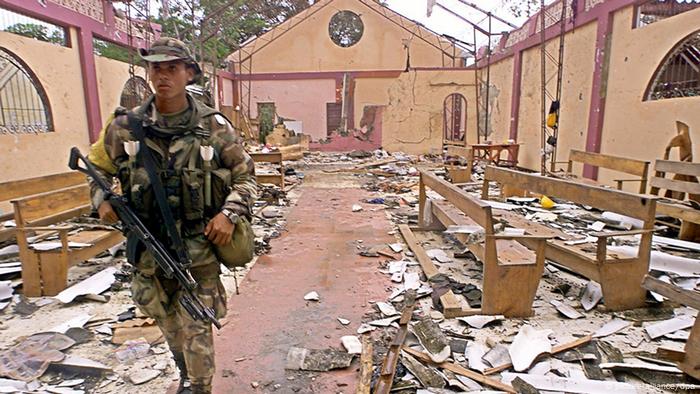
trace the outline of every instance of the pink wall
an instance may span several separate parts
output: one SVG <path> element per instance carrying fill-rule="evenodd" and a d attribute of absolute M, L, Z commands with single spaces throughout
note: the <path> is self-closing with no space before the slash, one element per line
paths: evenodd
<path fill-rule="evenodd" d="M 312 140 L 316 140 L 326 137 L 326 103 L 335 102 L 335 79 L 325 79 L 321 80 L 288 80 L 266 81 L 251 81 L 251 115 L 254 119 L 258 116 L 256 103 L 265 102 L 275 102 L 277 114 L 286 119 L 298 120 L 303 122 L 303 133 L 311 136 Z"/>

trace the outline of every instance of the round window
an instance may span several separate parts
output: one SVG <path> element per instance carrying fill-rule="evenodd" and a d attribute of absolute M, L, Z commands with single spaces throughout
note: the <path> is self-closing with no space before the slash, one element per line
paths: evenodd
<path fill-rule="evenodd" d="M 331 19 L 329 25 L 329 34 L 332 41 L 339 46 L 344 47 L 349 47 L 357 43 L 361 39 L 364 30 L 364 26 L 359 16 L 352 11 L 344 10 L 336 13 Z"/>

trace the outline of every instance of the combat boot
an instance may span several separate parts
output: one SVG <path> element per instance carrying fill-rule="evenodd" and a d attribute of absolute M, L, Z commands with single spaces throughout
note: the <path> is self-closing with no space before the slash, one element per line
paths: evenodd
<path fill-rule="evenodd" d="M 191 391 L 192 394 L 211 394 L 211 385 L 192 384 L 190 387 Z"/>
<path fill-rule="evenodd" d="M 176 393 L 179 394 L 188 394 L 192 393 L 189 383 L 186 363 L 182 352 L 177 352 L 173 351 L 173 358 L 175 363 L 179 370 L 179 374 L 180 378 Z"/>

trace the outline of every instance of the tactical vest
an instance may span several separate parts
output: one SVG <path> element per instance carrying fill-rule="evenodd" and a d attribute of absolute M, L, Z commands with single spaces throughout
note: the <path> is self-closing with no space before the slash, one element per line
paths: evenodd
<path fill-rule="evenodd" d="M 219 212 L 230 190 L 231 176 L 229 168 L 221 168 L 219 152 L 215 150 L 214 157 L 210 162 L 212 199 L 210 206 L 205 206 L 205 165 L 200 153 L 200 146 L 212 146 L 211 135 L 212 116 L 220 115 L 225 119 L 218 111 L 200 104 L 195 100 L 189 100 L 196 105 L 196 113 L 199 117 L 195 126 L 179 134 L 162 136 L 149 127 L 144 127 L 146 136 L 145 143 L 152 153 L 156 163 L 157 171 L 161 178 L 170 209 L 183 237 L 190 237 L 202 234 L 206 223 Z M 139 155 L 120 164 L 117 174 L 122 186 L 123 193 L 128 199 L 130 204 L 147 226 L 159 236 L 166 236 L 162 218 L 148 176 Z M 137 114 L 144 115 L 150 104 L 150 99 L 147 103 L 135 110 Z M 137 139 L 131 134 L 132 140 Z"/>

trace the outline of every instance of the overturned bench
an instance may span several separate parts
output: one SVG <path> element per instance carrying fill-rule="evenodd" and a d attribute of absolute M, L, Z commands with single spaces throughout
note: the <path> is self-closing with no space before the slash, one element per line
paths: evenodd
<path fill-rule="evenodd" d="M 641 286 L 642 279 L 648 271 L 655 217 L 657 197 L 643 195 L 570 181 L 512 170 L 487 166 L 485 170 L 482 198 L 488 199 L 489 184 L 494 181 L 502 185 L 510 185 L 537 194 L 560 198 L 576 203 L 617 213 L 641 220 L 644 224 L 641 230 L 609 232 L 596 232 L 588 234 L 597 238 L 595 251 L 584 250 L 584 245 L 567 245 L 563 240 L 553 239 L 546 244 L 545 255 L 547 259 L 597 282 L 601 285 L 606 307 L 610 310 L 623 310 L 644 306 L 646 292 Z M 622 256 L 617 252 L 613 254 L 607 252 L 608 238 L 641 234 L 640 245 L 636 256 Z M 534 234 L 552 234 L 553 230 L 545 226 L 529 221 L 519 215 L 508 215 L 509 221 L 516 221 L 517 225 Z M 527 239 L 522 239 L 531 248 L 536 248 L 536 244 Z"/>
<path fill-rule="evenodd" d="M 89 188 L 82 175 L 83 184 L 59 189 L 13 200 L 16 235 L 22 267 L 22 276 L 24 295 L 31 297 L 55 295 L 67 287 L 67 270 L 73 265 L 93 257 L 124 240 L 120 231 L 99 229 L 74 232 L 74 227 L 60 224 L 68 220 L 90 212 Z M 58 235 L 60 247 L 45 250 L 32 247 L 30 242 L 48 238 Z M 85 246 L 78 249 L 70 247 L 72 242 Z M 34 234 L 38 235 L 30 238 Z"/>
<path fill-rule="evenodd" d="M 483 242 L 470 242 L 465 238 L 460 239 L 483 264 L 483 283 L 481 309 L 465 308 L 449 296 L 441 299 L 446 317 L 464 316 L 478 314 L 499 314 L 515 317 L 525 317 L 533 314 L 532 305 L 544 267 L 544 254 L 547 237 L 534 235 L 504 235 L 495 233 L 491 207 L 486 203 L 431 173 L 421 170 L 420 175 L 419 197 L 421 226 L 426 227 L 437 223 L 444 227 L 452 225 L 474 225 L 483 229 L 484 237 Z M 444 197 L 444 201 L 427 199 L 426 188 L 430 189 Z M 521 243 L 526 240 L 536 245 L 534 253 Z"/>

